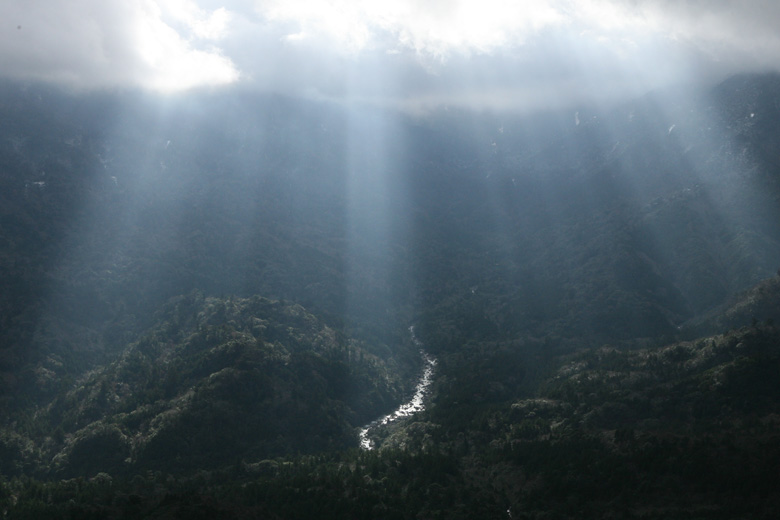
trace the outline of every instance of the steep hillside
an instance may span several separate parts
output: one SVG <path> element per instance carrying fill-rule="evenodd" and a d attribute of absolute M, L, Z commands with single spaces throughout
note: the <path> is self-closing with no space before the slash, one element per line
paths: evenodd
<path fill-rule="evenodd" d="M 481 397 L 464 390 L 456 403 L 448 401 L 448 381 L 439 380 L 434 407 L 394 429 L 379 451 L 346 451 L 257 461 L 245 459 L 220 472 L 204 472 L 177 478 L 153 471 L 127 480 L 101 472 L 93 478 L 44 483 L 17 478 L 0 484 L 0 499 L 8 518 L 22 518 L 26 515 L 96 515 L 106 518 L 175 518 L 192 514 L 297 518 L 312 515 L 322 518 L 473 518 L 477 517 L 548 518 L 771 518 L 779 506 L 775 478 L 780 458 L 778 431 L 780 412 L 780 330 L 764 324 L 691 341 L 624 351 L 607 345 L 556 359 L 537 390 L 521 395 L 508 395 L 472 406 Z M 481 391 L 488 392 L 507 381 L 508 369 L 501 375 L 486 362 Z"/>
<path fill-rule="evenodd" d="M 694 336 L 733 329 L 737 329 L 749 323 L 755 325 L 759 323 L 765 323 L 769 324 L 780 323 L 780 269 L 778 275 L 772 278 L 767 279 L 756 285 L 731 297 L 722 304 L 708 312 L 697 317 L 684 325 L 680 331 L 685 335 Z"/>
<path fill-rule="evenodd" d="M 387 345 L 403 344 L 411 315 L 402 305 L 410 290 L 403 265 L 404 245 L 388 230 L 380 242 L 376 236 L 374 202 L 380 195 L 366 190 L 359 209 L 350 204 L 343 156 L 345 116 L 327 107 L 294 105 L 283 100 L 227 97 L 204 101 L 205 113 L 193 108 L 188 99 L 165 102 L 125 93 L 102 97 L 70 96 L 40 88 L 4 85 L 0 131 L 1 235 L 0 316 L 0 366 L 3 395 L 14 395 L 8 406 L 24 406 L 50 398 L 35 381 L 35 371 L 53 370 L 49 357 L 57 358 L 57 376 L 79 377 L 83 372 L 111 361 L 155 321 L 154 315 L 168 299 L 198 289 L 211 296 L 266 296 L 304 304 L 330 325 L 365 340 L 368 349 L 384 358 L 396 355 Z"/>
<path fill-rule="evenodd" d="M 29 382 L 22 374 L 55 350 L 73 376 L 109 360 L 152 323 L 152 315 L 167 299 L 197 289 L 209 295 L 265 296 L 298 302 L 336 327 L 346 327 L 381 352 L 399 341 L 412 321 L 432 348 L 447 348 L 469 340 L 503 341 L 527 337 L 622 339 L 674 334 L 679 325 L 775 272 L 780 254 L 780 190 L 771 150 L 775 104 L 780 95 L 774 75 L 731 79 L 712 92 L 660 92 L 615 108 L 528 115 L 449 111 L 417 117 L 373 108 L 357 113 L 337 106 L 260 97 L 237 91 L 222 95 L 199 93 L 163 101 L 129 93 L 94 96 L 67 95 L 35 86 L 3 85 L 1 140 L 2 228 L 2 384 L 10 391 Z"/>
<path fill-rule="evenodd" d="M 573 107 L 570 111 L 522 114 L 445 110 L 414 116 L 385 109 L 346 110 L 343 106 L 234 92 L 196 92 L 164 99 L 131 93 L 67 94 L 35 85 L 4 84 L 0 89 L 0 510 L 10 518 L 50 516 L 143 517 L 191 516 L 197 504 L 211 516 L 402 518 L 560 517 L 719 518 L 767 516 L 778 507 L 768 477 L 777 466 L 778 363 L 780 192 L 776 141 L 780 87 L 776 76 L 735 76 L 711 91 L 665 91 L 612 107 Z M 357 429 L 403 402 L 420 372 L 419 346 L 407 336 L 410 325 L 437 362 L 427 411 L 371 434 L 381 449 L 365 454 L 357 448 Z"/>
<path fill-rule="evenodd" d="M 115 361 L 84 376 L 67 388 L 52 369 L 36 373 L 40 386 L 54 385 L 61 393 L 15 428 L 3 430 L 3 475 L 27 473 L 57 476 L 89 475 L 102 471 L 120 475 L 152 467 L 180 471 L 219 467 L 238 459 L 255 459 L 294 453 L 341 449 L 356 445 L 356 428 L 385 412 L 407 392 L 409 375 L 367 351 L 365 345 L 326 326 L 300 306 L 261 298 L 221 300 L 196 293 L 170 301 L 157 317 L 157 324 L 133 343 Z"/>

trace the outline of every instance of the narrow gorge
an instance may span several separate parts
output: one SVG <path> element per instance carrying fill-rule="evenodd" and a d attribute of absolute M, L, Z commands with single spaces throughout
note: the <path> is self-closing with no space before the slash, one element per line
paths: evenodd
<path fill-rule="evenodd" d="M 409 417 L 425 409 L 425 398 L 427 397 L 433 377 L 436 360 L 424 350 L 423 345 L 415 335 L 413 325 L 409 329 L 413 343 L 420 349 L 420 355 L 422 356 L 424 369 L 416 385 L 413 397 L 407 402 L 401 405 L 393 412 L 377 419 L 360 429 L 359 436 L 360 447 L 365 450 L 371 450 L 375 448 L 374 442 L 370 436 L 371 432 L 403 418 Z"/>

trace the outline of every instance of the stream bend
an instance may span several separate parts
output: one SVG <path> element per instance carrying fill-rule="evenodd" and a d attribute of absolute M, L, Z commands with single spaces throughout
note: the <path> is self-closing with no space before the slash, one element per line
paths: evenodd
<path fill-rule="evenodd" d="M 420 350 L 420 354 L 423 359 L 424 365 L 424 370 L 415 388 L 415 392 L 411 400 L 401 405 L 393 412 L 377 419 L 360 429 L 359 436 L 360 447 L 366 450 L 370 450 L 374 448 L 373 442 L 368 436 L 371 431 L 379 427 L 386 425 L 424 410 L 425 406 L 425 400 L 433 377 L 436 360 L 425 351 L 422 344 L 417 338 L 414 333 L 414 328 L 412 325 L 409 329 L 412 341 Z"/>

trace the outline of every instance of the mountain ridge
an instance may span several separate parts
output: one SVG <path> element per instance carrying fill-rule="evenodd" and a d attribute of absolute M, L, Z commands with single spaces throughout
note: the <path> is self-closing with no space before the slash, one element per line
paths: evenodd
<path fill-rule="evenodd" d="M 75 96 L 34 86 L 2 85 L 0 138 L 0 508 L 9 518 L 51 514 L 143 517 L 185 515 L 193 496 L 213 512 L 291 518 L 326 511 L 357 518 L 472 517 L 523 515 L 529 518 L 590 516 L 731 518 L 766 515 L 778 505 L 767 482 L 776 453 L 778 303 L 780 299 L 780 189 L 775 135 L 780 88 L 776 75 L 735 77 L 704 93 L 655 93 L 616 107 L 527 115 L 457 111 L 418 117 L 372 108 L 360 113 L 332 105 L 201 93 L 165 101 L 131 95 Z M 407 337 L 410 324 L 438 362 L 427 409 L 374 435 L 381 449 L 366 454 L 358 450 L 358 427 L 388 412 L 408 397 L 420 365 L 418 349 Z"/>

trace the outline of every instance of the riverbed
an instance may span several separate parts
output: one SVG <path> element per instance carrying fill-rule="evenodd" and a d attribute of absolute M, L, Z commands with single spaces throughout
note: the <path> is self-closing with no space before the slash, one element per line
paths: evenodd
<path fill-rule="evenodd" d="M 427 353 L 424 349 L 422 344 L 417 338 L 414 333 L 414 326 L 409 328 L 413 343 L 420 348 L 420 354 L 423 360 L 423 372 L 418 381 L 415 388 L 415 392 L 411 400 L 401 405 L 393 412 L 377 419 L 362 428 L 359 433 L 360 448 L 370 450 L 374 448 L 373 442 L 369 437 L 369 433 L 375 429 L 389 424 L 403 418 L 409 417 L 425 409 L 425 401 L 433 378 L 436 359 Z"/>

